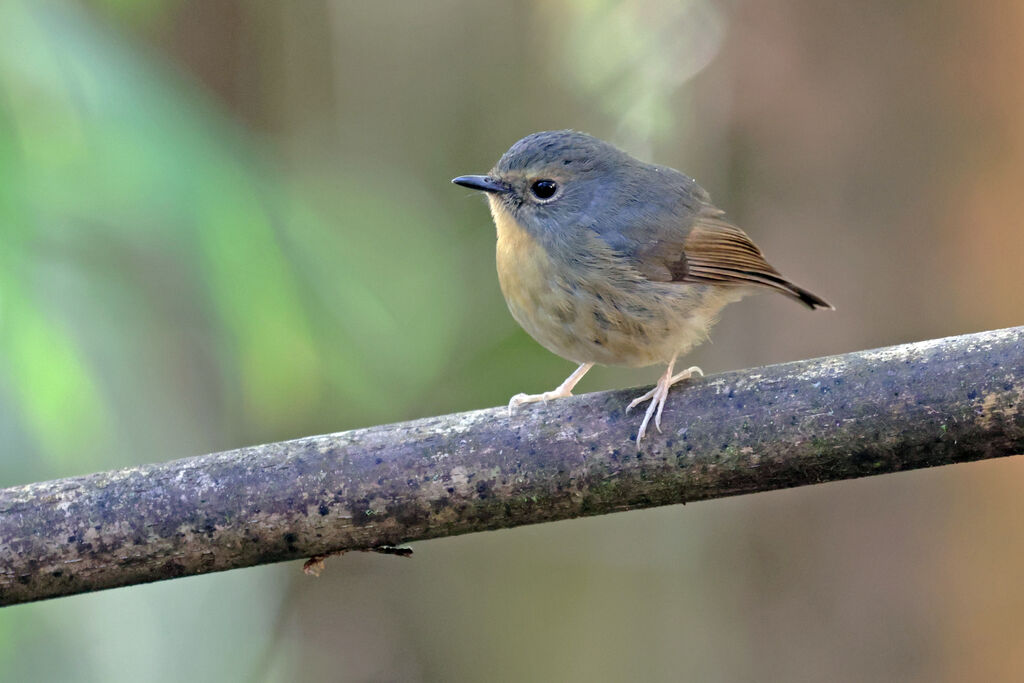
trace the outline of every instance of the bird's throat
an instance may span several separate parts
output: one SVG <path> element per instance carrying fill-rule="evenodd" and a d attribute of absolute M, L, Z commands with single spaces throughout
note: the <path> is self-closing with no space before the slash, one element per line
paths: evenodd
<path fill-rule="evenodd" d="M 560 276 L 545 249 L 507 210 L 499 201 L 489 197 L 492 215 L 497 229 L 496 263 L 500 286 L 513 317 L 534 337 L 538 336 L 538 317 L 544 318 L 553 303 L 549 300 Z"/>

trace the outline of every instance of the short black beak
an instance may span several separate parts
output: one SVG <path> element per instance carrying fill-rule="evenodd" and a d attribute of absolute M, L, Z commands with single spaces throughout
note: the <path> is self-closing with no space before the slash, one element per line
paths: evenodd
<path fill-rule="evenodd" d="M 491 193 L 505 193 L 510 191 L 509 187 L 502 183 L 487 176 L 477 175 L 467 175 L 458 177 L 453 179 L 452 183 L 465 187 Z"/>

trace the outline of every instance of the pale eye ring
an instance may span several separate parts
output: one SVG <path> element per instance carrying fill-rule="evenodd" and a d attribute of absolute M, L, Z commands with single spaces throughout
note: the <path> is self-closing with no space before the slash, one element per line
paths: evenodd
<path fill-rule="evenodd" d="M 547 200 L 552 198 L 556 193 L 558 189 L 558 185 L 554 180 L 546 179 L 540 179 L 533 182 L 530 187 L 531 193 L 537 198 L 541 200 Z"/>

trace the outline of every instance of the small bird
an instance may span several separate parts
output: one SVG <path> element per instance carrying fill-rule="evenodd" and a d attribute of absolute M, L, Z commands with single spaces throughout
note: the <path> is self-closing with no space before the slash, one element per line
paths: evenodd
<path fill-rule="evenodd" d="M 575 385 L 596 364 L 638 367 L 664 363 L 668 366 L 654 388 L 631 402 L 626 412 L 645 401 L 650 402 L 635 439 L 639 445 L 652 418 L 660 432 L 662 411 L 671 385 L 703 372 L 695 366 L 674 374 L 675 360 L 705 339 L 723 306 L 757 289 L 771 289 L 812 308 L 834 308 L 820 297 L 788 281 L 766 261 L 760 249 L 712 203 L 708 194 L 691 178 L 671 168 L 645 163 L 595 137 L 569 130 L 534 133 L 514 143 L 487 175 L 459 176 L 452 183 L 485 192 L 497 231 L 496 261 L 500 286 L 512 316 L 533 338 L 550 351 L 580 366 L 555 390 L 533 395 L 517 394 L 509 402 L 509 412 L 521 404 L 570 396 Z"/>

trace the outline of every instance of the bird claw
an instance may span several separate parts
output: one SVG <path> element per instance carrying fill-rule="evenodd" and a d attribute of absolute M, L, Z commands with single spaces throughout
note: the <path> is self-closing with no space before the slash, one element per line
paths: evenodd
<path fill-rule="evenodd" d="M 568 397 L 572 396 L 572 389 L 579 381 L 590 369 L 594 363 L 582 363 L 563 383 L 553 390 L 539 394 L 530 395 L 523 393 L 517 394 L 510 399 L 508 406 L 508 414 L 510 418 L 514 408 L 524 403 L 546 401 L 551 399 Z"/>
<path fill-rule="evenodd" d="M 526 403 L 547 401 L 551 399 L 569 397 L 573 395 L 571 391 L 561 391 L 557 389 L 555 390 L 531 395 L 524 393 L 520 393 L 513 396 L 510 400 L 508 406 L 508 414 L 511 418 L 514 408 Z"/>
<path fill-rule="evenodd" d="M 523 403 L 525 403 L 527 398 L 529 398 L 529 395 L 525 393 L 520 393 L 513 396 L 510 400 L 508 404 L 508 414 L 511 418 L 514 409 Z"/>
<path fill-rule="evenodd" d="M 637 398 L 630 402 L 625 411 L 627 414 L 635 407 L 641 403 L 652 398 L 655 394 L 656 388 L 654 388 L 643 395 Z"/>
<path fill-rule="evenodd" d="M 668 370 L 651 390 L 633 400 L 627 407 L 625 411 L 627 413 L 636 406 L 645 401 L 650 400 L 651 402 L 647 409 L 637 434 L 636 442 L 638 446 L 646 433 L 646 429 L 653 415 L 656 429 L 660 432 L 662 431 L 660 424 L 665 403 L 670 389 L 675 383 L 689 378 L 695 374 L 703 376 L 703 371 L 696 365 L 671 376 L 671 364 Z"/>

